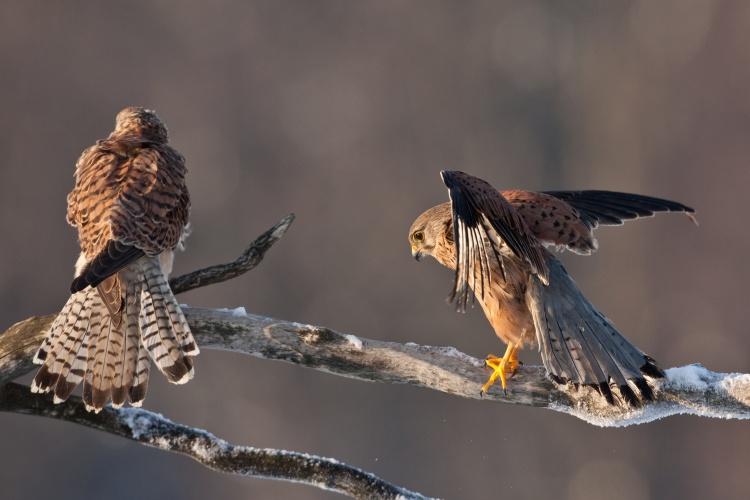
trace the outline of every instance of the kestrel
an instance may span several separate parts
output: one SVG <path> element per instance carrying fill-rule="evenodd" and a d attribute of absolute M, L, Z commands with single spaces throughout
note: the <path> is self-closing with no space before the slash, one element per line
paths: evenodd
<path fill-rule="evenodd" d="M 114 407 L 121 407 L 127 399 L 132 406 L 140 406 L 146 394 L 151 357 L 171 383 L 182 384 L 193 378 L 193 357 L 199 353 L 188 324 L 167 282 L 172 267 L 173 251 L 182 245 L 187 233 L 190 199 L 185 183 L 185 160 L 169 143 L 167 129 L 154 112 L 143 108 L 129 107 L 117 114 L 114 132 L 84 151 L 76 164 L 75 187 L 68 197 L 67 221 L 78 230 L 81 251 L 71 288 L 71 295 L 35 356 L 34 362 L 42 365 L 30 386 L 33 392 L 54 391 L 55 403 L 65 401 L 77 385 L 83 381 L 83 399 L 87 410 L 99 412 L 110 398 Z"/>
<path fill-rule="evenodd" d="M 450 201 L 429 209 L 417 218 L 408 233 L 413 255 L 418 261 L 422 255 L 432 255 L 440 263 L 455 270 L 455 283 L 449 299 L 462 312 L 470 300 L 471 292 L 482 307 L 497 336 L 509 346 L 502 358 L 489 354 L 486 363 L 495 370 L 480 392 L 486 392 L 498 377 L 506 389 L 506 376 L 514 373 L 519 365 L 517 353 L 525 345 L 537 342 L 547 373 L 557 384 L 594 387 L 614 406 L 617 400 L 638 408 L 644 400 L 653 400 L 654 394 L 648 379 L 665 377 L 657 363 L 628 341 L 584 296 L 559 261 L 547 247 L 589 255 L 598 248 L 592 231 L 600 225 L 621 225 L 626 220 L 652 216 L 658 212 L 683 212 L 695 222 L 693 209 L 679 203 L 646 196 L 606 191 L 562 191 L 536 192 L 516 190 L 498 192 L 485 181 L 458 171 L 442 171 L 441 176 L 449 191 Z"/>

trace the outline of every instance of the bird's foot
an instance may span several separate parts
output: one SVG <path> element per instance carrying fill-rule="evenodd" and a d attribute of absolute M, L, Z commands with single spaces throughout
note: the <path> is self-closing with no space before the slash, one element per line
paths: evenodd
<path fill-rule="evenodd" d="M 488 380 L 483 386 L 480 391 L 480 396 L 484 394 L 495 382 L 499 376 L 503 390 L 507 394 L 506 388 L 507 386 L 507 378 L 511 378 L 516 374 L 517 368 L 523 364 L 518 360 L 516 356 L 518 349 L 510 346 L 504 357 L 500 358 L 490 353 L 485 360 L 485 365 L 491 367 L 494 371 Z"/>

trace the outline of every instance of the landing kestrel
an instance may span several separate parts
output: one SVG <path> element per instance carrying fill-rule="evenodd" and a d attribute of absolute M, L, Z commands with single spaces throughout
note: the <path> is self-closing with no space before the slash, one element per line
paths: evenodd
<path fill-rule="evenodd" d="M 33 392 L 54 391 L 55 403 L 65 401 L 77 385 L 83 380 L 83 399 L 87 409 L 99 412 L 111 397 L 113 407 L 120 407 L 129 399 L 131 406 L 140 406 L 146 394 L 151 357 L 170 382 L 180 385 L 192 378 L 194 372 L 191 357 L 199 353 L 187 322 L 167 282 L 176 248 L 181 247 L 187 232 L 190 199 L 185 183 L 185 159 L 169 144 L 167 130 L 154 111 L 130 106 L 117 114 L 115 130 L 108 136 L 83 152 L 76 165 L 76 184 L 68 199 L 67 221 L 78 230 L 81 250 L 71 288 L 71 295 L 35 356 L 34 363 L 42 364 L 31 386 Z"/>
<path fill-rule="evenodd" d="M 626 220 L 652 216 L 658 212 L 684 212 L 693 220 L 693 209 L 679 203 L 645 196 L 607 191 L 563 191 L 535 192 L 515 190 L 499 192 L 485 181 L 461 172 L 444 170 L 440 175 L 448 188 L 451 201 L 429 209 L 417 218 L 409 232 L 412 254 L 418 261 L 422 255 L 431 255 L 442 264 L 455 270 L 455 282 L 449 301 L 455 301 L 458 310 L 464 310 L 472 293 L 482 307 L 497 336 L 509 346 L 503 358 L 488 355 L 487 364 L 495 370 L 480 392 L 486 392 L 498 376 L 506 389 L 506 376 L 515 372 L 519 364 L 517 353 L 526 344 L 538 343 L 546 371 L 556 383 L 593 386 L 614 406 L 617 400 L 636 408 L 655 397 L 649 379 L 665 377 L 657 363 L 628 341 L 583 295 L 557 258 L 546 247 L 569 250 L 586 256 L 598 248 L 592 231 L 600 225 L 620 225 Z"/>

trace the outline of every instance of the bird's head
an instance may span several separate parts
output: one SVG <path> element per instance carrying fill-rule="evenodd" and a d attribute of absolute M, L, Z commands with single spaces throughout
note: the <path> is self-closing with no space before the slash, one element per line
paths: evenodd
<path fill-rule="evenodd" d="M 168 138 L 168 133 L 165 126 L 154 111 L 140 107 L 128 107 L 119 112 L 116 118 L 116 124 L 115 129 L 112 135 L 118 138 L 129 136 L 152 139 L 161 142 L 167 142 Z"/>
<path fill-rule="evenodd" d="M 450 202 L 446 202 L 428 210 L 418 217 L 412 225 L 409 232 L 409 240 L 414 258 L 419 261 L 423 256 L 427 255 L 435 257 L 434 251 L 441 241 L 445 239 L 452 240 L 452 223 Z"/>

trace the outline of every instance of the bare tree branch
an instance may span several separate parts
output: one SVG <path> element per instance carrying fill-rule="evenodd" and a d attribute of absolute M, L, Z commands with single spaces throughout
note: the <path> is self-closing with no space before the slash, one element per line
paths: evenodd
<path fill-rule="evenodd" d="M 294 214 L 289 214 L 255 240 L 238 259 L 231 263 L 215 265 L 174 278 L 169 281 L 170 287 L 175 295 L 197 288 L 224 281 L 237 277 L 256 267 L 262 260 L 267 250 L 274 244 L 281 239 L 295 218 Z"/>
<path fill-rule="evenodd" d="M 368 473 L 344 465 L 332 460 L 276 450 L 261 450 L 229 444 L 204 431 L 185 427 L 139 409 L 107 409 L 98 415 L 86 411 L 76 397 L 61 405 L 52 405 L 50 396 L 33 394 L 26 388 L 9 382 L 35 368 L 31 360 L 56 316 L 30 317 L 0 334 L 0 410 L 45 416 L 71 421 L 119 435 L 156 447 L 189 455 L 210 468 L 237 474 L 303 482 L 356 496 L 424 498 L 420 495 L 389 484 Z M 242 308 L 230 311 L 184 307 L 184 312 L 200 348 L 229 350 L 265 358 L 285 361 L 335 374 L 372 382 L 407 384 L 423 387 L 470 399 L 480 399 L 479 389 L 487 378 L 484 362 L 449 347 L 435 347 L 370 340 L 340 333 L 325 328 L 249 314 Z M 496 386 L 483 396 L 486 401 L 548 408 L 572 415 L 599 426 L 624 426 L 647 422 L 674 414 L 689 414 L 722 418 L 750 419 L 750 375 L 713 373 L 698 365 L 667 369 L 667 379 L 657 382 L 657 400 L 638 410 L 608 406 L 598 394 L 587 388 L 563 391 L 548 379 L 543 366 L 521 367 L 511 380 L 506 395 Z M 197 271 L 170 281 L 174 290 L 178 293 L 239 276 L 259 263 L 268 249 L 283 236 L 295 216 L 289 215 L 261 236 L 234 262 Z"/>
<path fill-rule="evenodd" d="M 657 382 L 657 400 L 638 410 L 608 406 L 597 393 L 589 389 L 562 391 L 546 377 L 545 369 L 539 366 L 521 367 L 510 381 L 507 394 L 495 386 L 481 398 L 478 391 L 487 376 L 482 361 L 462 353 L 451 347 L 434 347 L 378 341 L 342 334 L 329 329 L 245 313 L 244 309 L 225 310 L 183 308 L 197 342 L 203 348 L 228 350 L 270 359 L 281 360 L 336 374 L 371 382 L 410 384 L 466 398 L 548 408 L 573 415 L 598 426 L 624 426 L 647 422 L 670 415 L 686 413 L 721 418 L 750 418 L 750 375 L 713 373 L 697 365 L 667 370 L 667 379 Z M 31 318 L 12 327 L 0 337 L 0 382 L 9 380 L 33 369 L 30 358 L 53 318 Z"/>
<path fill-rule="evenodd" d="M 261 449 L 231 444 L 206 431 L 175 423 L 157 414 L 137 408 L 113 409 L 110 405 L 98 414 L 86 411 L 81 399 L 73 396 L 64 404 L 53 404 L 51 398 L 41 398 L 31 393 L 27 387 L 11 382 L 0 389 L 0 411 L 42 416 L 75 423 L 117 435 L 153 447 L 189 456 L 212 470 L 241 476 L 266 478 L 304 483 L 358 498 L 413 499 L 425 499 L 422 495 L 391 484 L 371 474 L 332 459 L 273 449 Z"/>

